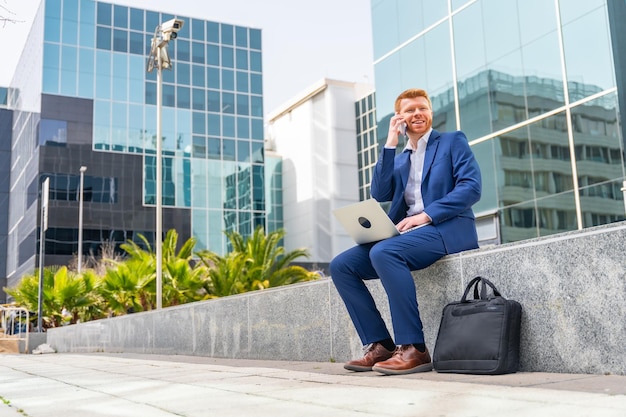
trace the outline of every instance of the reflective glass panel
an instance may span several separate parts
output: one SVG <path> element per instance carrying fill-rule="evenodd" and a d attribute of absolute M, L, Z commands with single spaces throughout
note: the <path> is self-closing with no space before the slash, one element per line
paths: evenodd
<path fill-rule="evenodd" d="M 246 117 L 237 117 L 237 137 L 240 138 L 246 138 L 246 139 L 250 137 L 249 123 L 250 119 Z"/>
<path fill-rule="evenodd" d="M 257 29 L 250 29 L 250 49 L 255 49 L 260 51 L 261 49 L 261 30 Z"/>
<path fill-rule="evenodd" d="M 95 48 L 95 28 L 93 24 L 90 24 L 82 22 L 79 25 L 79 38 L 80 46 L 91 48 Z"/>
<path fill-rule="evenodd" d="M 584 226 L 588 227 L 624 219 L 624 209 L 623 194 L 621 190 L 623 178 L 626 178 L 626 171 L 624 167 L 624 154 L 623 143 L 619 129 L 616 94 L 612 93 L 572 109 L 572 124 L 574 132 L 574 137 L 578 182 L 580 193 L 581 208 Z"/>
<path fill-rule="evenodd" d="M 227 115 L 223 115 L 222 118 L 222 123 L 223 129 L 222 133 L 224 137 L 230 137 L 234 138 L 235 136 L 235 117 L 233 116 Z"/>
<path fill-rule="evenodd" d="M 221 50 L 221 64 L 223 67 L 230 68 L 234 68 L 234 52 L 233 48 L 227 47 L 222 47 Z"/>
<path fill-rule="evenodd" d="M 600 91 L 614 87 L 615 83 L 614 69 L 609 34 L 606 7 L 603 6 L 587 13 L 583 16 L 563 26 L 563 42 L 570 100 L 573 102 Z M 588 45 L 593 47 L 580 47 L 583 45 Z"/>
<path fill-rule="evenodd" d="M 97 29 L 97 34 L 96 39 L 97 37 L 96 45 L 98 49 L 111 50 L 111 29 L 109 28 L 98 26 Z M 103 3 L 98 3 L 101 4 Z"/>
<path fill-rule="evenodd" d="M 236 35 L 236 46 L 241 47 L 247 47 L 248 45 L 248 29 L 244 27 L 235 27 Z"/>
<path fill-rule="evenodd" d="M 234 43 L 234 28 L 232 25 L 226 24 L 221 24 L 221 43 L 225 45 L 233 45 Z"/>
<path fill-rule="evenodd" d="M 107 3 L 99 2 L 97 4 L 97 23 L 100 25 L 104 25 L 111 26 L 112 20 L 112 5 Z"/>
<path fill-rule="evenodd" d="M 241 49 L 237 48 L 236 51 L 236 67 L 237 69 L 246 70 L 248 69 L 248 51 L 245 49 Z"/>
<path fill-rule="evenodd" d="M 262 70 L 262 54 L 259 52 L 251 51 L 250 54 L 250 70 L 252 71 L 261 72 Z"/>
<path fill-rule="evenodd" d="M 205 69 L 203 66 L 199 65 L 192 65 L 192 82 L 193 86 L 198 87 L 205 87 L 206 84 L 205 79 Z"/>
<path fill-rule="evenodd" d="M 447 0 L 380 0 L 372 2 L 372 22 L 374 57 L 376 60 L 397 46 L 415 36 L 447 15 L 448 9 Z M 390 30 L 388 22 L 394 22 L 394 30 Z"/>
<path fill-rule="evenodd" d="M 114 26 L 118 28 L 122 28 L 124 29 L 128 28 L 128 7 L 119 5 L 114 5 Z"/>
<path fill-rule="evenodd" d="M 130 28 L 134 30 L 141 31 L 145 30 L 144 29 L 144 11 L 139 9 L 131 8 L 130 9 Z"/>

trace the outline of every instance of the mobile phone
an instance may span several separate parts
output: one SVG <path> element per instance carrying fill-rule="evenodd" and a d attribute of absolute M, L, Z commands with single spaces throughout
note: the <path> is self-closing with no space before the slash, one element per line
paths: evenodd
<path fill-rule="evenodd" d="M 400 128 L 400 133 L 404 136 L 406 136 L 407 125 L 406 123 L 402 123 L 401 127 Z"/>

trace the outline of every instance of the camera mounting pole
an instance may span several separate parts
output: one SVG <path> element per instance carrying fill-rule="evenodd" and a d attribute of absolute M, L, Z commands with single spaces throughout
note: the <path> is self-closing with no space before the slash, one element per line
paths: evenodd
<path fill-rule="evenodd" d="M 162 206 L 162 69 L 171 69 L 171 62 L 167 50 L 169 40 L 177 38 L 177 32 L 182 28 L 184 21 L 177 19 L 172 19 L 157 26 L 152 40 L 150 53 L 148 57 L 147 72 L 152 72 L 156 67 L 157 73 L 157 112 L 156 117 L 157 121 L 156 132 L 156 191 L 155 204 L 156 208 L 155 247 L 156 269 L 156 309 L 162 309 Z"/>

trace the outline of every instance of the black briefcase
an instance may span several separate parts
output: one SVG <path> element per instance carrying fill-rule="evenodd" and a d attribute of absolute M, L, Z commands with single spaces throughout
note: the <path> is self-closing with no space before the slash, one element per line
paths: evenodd
<path fill-rule="evenodd" d="M 521 326 L 521 306 L 517 301 L 505 299 L 490 280 L 477 276 L 469 282 L 460 301 L 448 304 L 444 308 L 433 355 L 433 367 L 438 372 L 476 374 L 500 374 L 513 373 L 518 370 Z M 475 299 L 466 299 L 473 286 Z"/>

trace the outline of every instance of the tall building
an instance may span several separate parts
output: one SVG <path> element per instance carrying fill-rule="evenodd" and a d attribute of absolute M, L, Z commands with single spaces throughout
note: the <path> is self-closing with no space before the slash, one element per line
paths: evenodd
<path fill-rule="evenodd" d="M 282 175 L 281 196 L 274 200 L 280 200 L 283 224 L 286 233 L 284 245 L 287 251 L 306 247 L 312 256 L 307 261 L 322 269 L 338 253 L 354 244 L 351 238 L 334 217 L 332 210 L 359 200 L 359 186 L 357 177 L 356 116 L 354 102 L 372 90 L 371 85 L 327 79 L 322 79 L 295 97 L 289 102 L 273 111 L 268 117 L 268 136 L 266 148 L 281 156 L 280 171 Z"/>
<path fill-rule="evenodd" d="M 479 232 L 501 242 L 510 242 L 625 220 L 624 189 L 626 174 L 624 159 L 624 124 L 618 108 L 626 108 L 626 30 L 623 24 L 626 18 L 626 2 L 610 0 L 575 1 L 513 0 L 418 0 L 410 2 L 399 0 L 372 0 L 376 108 L 379 144 L 384 140 L 396 95 L 407 88 L 424 88 L 431 95 L 434 113 L 433 127 L 439 130 L 464 130 L 480 165 L 483 179 L 483 196 L 473 210 L 486 221 L 479 223 Z M 364 185 L 371 174 L 371 140 L 359 142 L 360 167 Z M 369 125 L 362 120 L 360 130 L 367 131 Z M 362 189 L 361 199 L 370 191 Z"/>
<path fill-rule="evenodd" d="M 0 183 L 1 211 L 8 214 L 8 223 L 0 222 L 0 247 L 9 285 L 38 266 L 40 191 L 42 180 L 50 178 L 48 225 L 45 242 L 45 264 L 67 264 L 78 251 L 80 168 L 85 166 L 83 192 L 84 199 L 83 254 L 97 251 L 104 241 L 118 244 L 130 239 L 137 241 L 140 234 L 155 242 L 156 140 L 163 141 L 163 231 L 174 228 L 183 242 L 193 235 L 198 241 L 196 248 L 226 253 L 228 243 L 223 231 L 232 229 L 248 236 L 257 225 L 265 225 L 261 33 L 259 29 L 107 3 L 94 0 L 43 0 L 7 94 L 7 110 L 0 109 L 0 132 L 3 138 L 0 156 L 4 161 L 6 148 L 11 150 L 10 173 L 10 198 L 5 199 L 5 182 Z M 156 27 L 175 17 L 185 22 L 168 48 L 173 70 L 163 70 L 162 138 L 157 139 L 157 71 L 147 72 L 147 58 Z M 7 111 L 11 116 L 11 129 L 5 127 Z"/>

